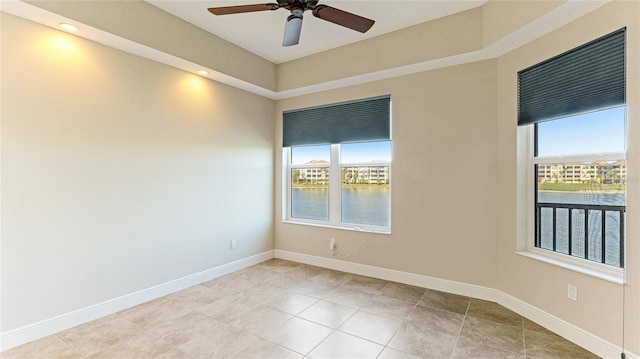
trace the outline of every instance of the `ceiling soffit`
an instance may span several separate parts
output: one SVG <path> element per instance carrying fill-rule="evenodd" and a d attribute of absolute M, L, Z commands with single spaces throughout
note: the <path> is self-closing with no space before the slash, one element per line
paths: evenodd
<path fill-rule="evenodd" d="M 78 35 L 146 58 L 194 73 L 203 69 L 209 71 L 208 78 L 273 99 L 279 99 L 347 86 L 498 57 L 570 22 L 607 3 L 609 1 L 572 1 L 563 3 L 535 18 L 490 44 L 483 46 L 482 12 L 480 8 L 439 19 L 277 65 L 250 52 L 142 1 L 33 1 L 25 2 L 13 0 L 1 2 L 0 10 L 52 27 L 57 27 L 60 22 L 68 21 L 75 22 L 81 29 Z M 499 13 L 491 1 L 494 16 Z"/>

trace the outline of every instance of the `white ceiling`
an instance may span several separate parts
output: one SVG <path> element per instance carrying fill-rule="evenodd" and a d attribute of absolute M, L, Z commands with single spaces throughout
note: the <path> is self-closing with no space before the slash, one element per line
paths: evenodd
<path fill-rule="evenodd" d="M 483 5 L 487 0 L 414 0 L 410 1 L 392 0 L 321 0 L 320 3 L 338 8 L 376 21 L 372 28 L 364 34 L 334 24 L 315 17 L 308 10 L 304 15 L 302 31 L 299 46 L 281 47 L 285 24 L 289 13 L 286 9 L 220 16 L 213 15 L 206 10 L 211 7 L 277 2 L 270 0 L 263 1 L 247 0 L 220 1 L 214 0 L 145 0 L 150 3 L 207 31 L 250 51 L 274 63 L 281 63 L 400 29 Z"/>

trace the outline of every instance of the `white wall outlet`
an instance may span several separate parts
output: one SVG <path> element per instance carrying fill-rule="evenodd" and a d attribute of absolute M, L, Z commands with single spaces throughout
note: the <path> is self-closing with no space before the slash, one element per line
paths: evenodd
<path fill-rule="evenodd" d="M 237 245 L 236 240 L 230 240 L 230 249 L 235 249 Z"/>
<path fill-rule="evenodd" d="M 570 284 L 568 284 L 567 291 L 567 297 L 572 300 L 577 301 L 578 293 L 578 291 L 577 286 Z"/>
<path fill-rule="evenodd" d="M 330 250 L 334 250 L 335 248 L 336 243 L 336 239 L 335 238 L 331 238 L 329 248 Z"/>

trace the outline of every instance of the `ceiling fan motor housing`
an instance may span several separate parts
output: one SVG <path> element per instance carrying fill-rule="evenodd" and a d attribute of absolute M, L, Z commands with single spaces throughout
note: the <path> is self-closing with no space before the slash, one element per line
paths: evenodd
<path fill-rule="evenodd" d="M 292 11 L 295 9 L 300 9 L 303 11 L 309 10 L 313 10 L 319 1 L 317 0 L 278 0 L 278 6 Z"/>

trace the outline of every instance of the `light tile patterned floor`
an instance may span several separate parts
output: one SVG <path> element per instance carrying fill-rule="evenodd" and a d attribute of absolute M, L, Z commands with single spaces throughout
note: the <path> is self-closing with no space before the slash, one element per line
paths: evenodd
<path fill-rule="evenodd" d="M 581 358 L 598 358 L 592 354 L 528 320 L 494 303 L 441 292 L 275 259 L 62 332 L 2 353 L 2 359 L 47 358 L 296 358 L 434 358 L 438 359 L 487 358 Z"/>

